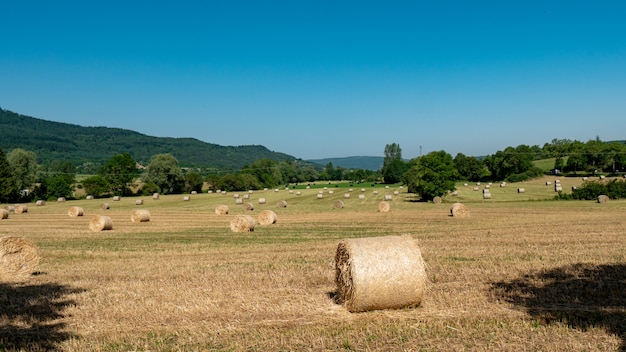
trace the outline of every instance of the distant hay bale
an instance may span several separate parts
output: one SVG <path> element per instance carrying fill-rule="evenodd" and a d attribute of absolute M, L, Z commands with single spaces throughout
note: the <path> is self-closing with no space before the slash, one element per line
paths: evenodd
<path fill-rule="evenodd" d="M 87 195 L 86 198 L 86 200 L 92 200 L 95 198 L 91 195 Z"/>
<path fill-rule="evenodd" d="M 0 209 L 0 219 L 8 219 L 9 215 L 9 211 L 5 209 Z"/>
<path fill-rule="evenodd" d="M 6 207 L 5 205 L 5 209 L 9 212 L 13 212 L 14 214 L 15 210 L 15 206 L 13 205 L 7 205 Z"/>
<path fill-rule="evenodd" d="M 339 200 L 333 203 L 333 208 L 338 209 L 340 209 L 344 207 L 344 202 Z"/>
<path fill-rule="evenodd" d="M 121 199 L 121 197 L 119 196 L 114 196 L 113 199 L 113 201 L 120 201 Z"/>
<path fill-rule="evenodd" d="M 232 232 L 250 232 L 254 231 L 255 223 L 255 219 L 248 215 L 237 215 L 232 219 L 230 223 L 230 227 Z"/>
<path fill-rule="evenodd" d="M 45 206 L 46 203 L 45 200 L 37 200 L 36 205 L 39 206 Z"/>
<path fill-rule="evenodd" d="M 19 214 L 26 213 L 28 212 L 28 208 L 26 205 L 22 204 L 17 204 L 14 206 L 14 210 L 15 214 Z"/>
<path fill-rule="evenodd" d="M 556 183 L 560 183 L 561 181 L 559 179 L 555 179 L 554 183 L 555 182 Z"/>
<path fill-rule="evenodd" d="M 393 192 L 394 195 L 399 195 L 399 191 L 396 190 L 394 191 Z"/>
<path fill-rule="evenodd" d="M 598 177 L 602 180 L 605 179 L 605 175 L 601 175 Z"/>
<path fill-rule="evenodd" d="M 463 185 L 464 187 L 468 187 L 468 183 L 464 183 Z"/>
<path fill-rule="evenodd" d="M 259 204 L 266 204 L 266 199 L 264 198 L 259 198 L 258 201 Z"/>
<path fill-rule="evenodd" d="M 244 200 L 240 198 L 236 198 L 238 199 L 235 199 L 235 203 L 240 205 L 243 204 Z"/>
<path fill-rule="evenodd" d="M 263 210 L 258 214 L 257 219 L 259 224 L 262 225 L 270 225 L 276 223 L 277 219 L 277 217 L 276 213 L 271 210 Z"/>
<path fill-rule="evenodd" d="M 386 213 L 390 211 L 390 203 L 389 203 L 386 201 L 381 201 L 378 205 L 378 211 L 382 213 Z"/>
<path fill-rule="evenodd" d="M 39 249 L 31 241 L 20 237 L 6 236 L 0 238 L 0 282 L 12 282 L 23 281 L 29 278 L 36 269 L 40 261 Z"/>
<path fill-rule="evenodd" d="M 232 195 L 234 196 L 233 197 L 236 199 L 240 197 L 241 196 L 237 193 L 236 193 Z"/>
<path fill-rule="evenodd" d="M 476 186 L 480 186 L 482 184 L 480 182 L 476 182 Z"/>
<path fill-rule="evenodd" d="M 143 205 L 144 201 L 143 203 L 143 200 L 139 199 L 141 200 L 136 200 L 135 203 L 135 205 Z"/>
<path fill-rule="evenodd" d="M 546 187 L 547 186 L 551 185 L 553 183 L 549 181 L 546 181 L 545 185 L 546 183 Z"/>
<path fill-rule="evenodd" d="M 501 182 L 500 185 L 501 188 L 506 187 L 506 182 Z"/>
<path fill-rule="evenodd" d="M 197 191 L 191 191 L 191 195 L 197 195 Z"/>
<path fill-rule="evenodd" d="M 582 177 L 582 178 L 583 181 L 587 181 L 588 179 L 588 177 Z"/>
<path fill-rule="evenodd" d="M 110 207 L 109 203 L 102 203 L 100 207 L 101 209 L 106 210 L 110 209 Z"/>
<path fill-rule="evenodd" d="M 479 189 L 479 187 L 475 186 L 474 188 L 473 186 L 473 191 L 478 191 Z"/>
<path fill-rule="evenodd" d="M 349 193 L 345 193 L 344 196 L 344 198 L 348 199 L 349 197 L 350 199 L 350 194 Z"/>
<path fill-rule="evenodd" d="M 490 193 L 490 189 L 483 189 L 482 193 L 484 194 L 485 193 Z"/>
<path fill-rule="evenodd" d="M 434 196 L 432 200 L 434 204 L 441 204 L 443 200 L 442 197 L 438 196 Z"/>
<path fill-rule="evenodd" d="M 183 199 L 183 201 L 190 201 L 191 197 L 190 199 L 190 196 L 184 196 Z"/>
<path fill-rule="evenodd" d="M 229 207 L 226 205 L 217 205 L 215 209 L 215 213 L 218 215 L 225 215 L 229 213 Z"/>
<path fill-rule="evenodd" d="M 153 193 L 152 198 L 154 200 L 159 200 L 160 198 L 160 194 L 158 193 Z"/>
<path fill-rule="evenodd" d="M 388 195 L 388 194 L 384 196 L 384 200 L 387 201 L 391 201 L 392 199 L 392 195 Z"/>
<path fill-rule="evenodd" d="M 251 203 L 246 203 L 242 204 L 243 209 L 247 211 L 253 211 L 254 209 L 254 205 Z"/>
<path fill-rule="evenodd" d="M 600 203 L 607 203 L 609 201 L 609 197 L 606 195 L 599 195 L 597 198 L 597 202 Z"/>
<path fill-rule="evenodd" d="M 563 190 L 561 184 L 555 184 L 555 192 L 559 192 Z"/>
<path fill-rule="evenodd" d="M 373 194 L 376 195 L 379 193 L 376 189 L 374 192 L 373 190 Z"/>
<path fill-rule="evenodd" d="M 462 218 L 469 217 L 469 211 L 465 205 L 461 203 L 455 203 L 450 207 L 451 216 L 454 217 Z"/>
<path fill-rule="evenodd" d="M 365 195 L 363 194 L 359 194 L 358 198 L 361 200 L 364 200 L 365 199 Z"/>
<path fill-rule="evenodd" d="M 362 192 L 366 192 L 366 189 L 365 188 L 361 188 L 360 191 Z"/>
<path fill-rule="evenodd" d="M 246 200 L 250 198 L 250 195 L 248 194 L 244 194 L 243 197 L 243 199 L 247 199 Z"/>
<path fill-rule="evenodd" d="M 66 198 L 64 197 L 59 197 L 58 199 L 57 197 L 57 202 L 66 202 Z"/>
<path fill-rule="evenodd" d="M 302 192 L 300 191 L 296 191 L 295 195 L 296 193 L 296 196 L 301 196 Z"/>
<path fill-rule="evenodd" d="M 518 188 L 517 191 L 519 193 L 525 193 L 525 189 L 523 188 Z"/>
<path fill-rule="evenodd" d="M 274 192 L 279 192 L 279 190 L 280 189 L 276 188 L 275 187 Z"/>
<path fill-rule="evenodd" d="M 317 199 L 322 199 L 323 198 L 323 194 L 322 193 L 318 193 L 317 195 Z"/>
<path fill-rule="evenodd" d="M 89 226 L 91 230 L 95 232 L 107 230 L 111 230 L 113 228 L 113 224 L 111 218 L 108 216 L 96 215 L 91 218 Z"/>
<path fill-rule="evenodd" d="M 333 190 L 329 190 L 328 193 L 329 194 L 334 194 L 334 191 Z"/>
<path fill-rule="evenodd" d="M 150 221 L 150 212 L 146 209 L 140 209 L 136 210 L 131 211 L 131 222 L 146 222 Z"/>
<path fill-rule="evenodd" d="M 492 184 L 487 184 L 486 186 L 485 184 L 485 189 L 490 189 L 491 185 Z"/>
<path fill-rule="evenodd" d="M 456 191 L 454 191 L 450 194 L 455 197 L 457 197 L 459 195 L 458 191 L 454 190 Z"/>
<path fill-rule="evenodd" d="M 287 206 L 287 202 L 284 200 L 282 200 L 278 202 L 277 205 L 280 208 L 286 208 Z"/>
<path fill-rule="evenodd" d="M 423 299 L 426 281 L 425 265 L 417 241 L 407 235 L 402 236 L 392 236 L 346 239 L 339 243 L 336 251 L 335 258 L 337 293 L 338 302 L 344 304 L 349 312 L 359 312 L 383 309 L 395 309 L 419 306 Z"/>
<path fill-rule="evenodd" d="M 483 199 L 491 199 L 491 193 L 489 192 L 485 192 L 487 193 L 483 193 Z"/>
<path fill-rule="evenodd" d="M 79 217 L 84 215 L 84 211 L 83 208 L 76 206 L 72 206 L 74 207 L 70 207 L 68 211 L 68 215 L 71 217 Z"/>

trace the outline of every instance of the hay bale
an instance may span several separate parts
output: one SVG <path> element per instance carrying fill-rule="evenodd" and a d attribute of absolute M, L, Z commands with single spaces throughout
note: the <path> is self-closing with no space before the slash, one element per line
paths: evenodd
<path fill-rule="evenodd" d="M 301 196 L 302 192 L 300 191 L 296 191 L 296 196 Z"/>
<path fill-rule="evenodd" d="M 39 250 L 33 243 L 26 239 L 19 237 L 7 236 L 0 238 L 0 282 L 8 282 L 23 281 L 30 277 L 37 267 L 40 260 Z"/>
<path fill-rule="evenodd" d="M 338 209 L 340 209 L 344 207 L 344 202 L 339 200 L 333 203 L 333 208 Z"/>
<path fill-rule="evenodd" d="M 193 195 L 197 195 L 197 191 L 191 191 L 191 193 L 189 194 Z"/>
<path fill-rule="evenodd" d="M 454 190 L 456 191 L 454 191 L 450 194 L 455 197 L 457 197 L 459 195 L 458 191 Z"/>
<path fill-rule="evenodd" d="M 91 230 L 95 232 L 99 231 L 108 230 L 112 230 L 113 226 L 111 218 L 108 216 L 95 215 L 97 216 L 95 216 L 91 218 L 89 226 Z"/>
<path fill-rule="evenodd" d="M 491 199 L 491 194 L 490 192 L 487 192 L 483 193 L 483 199 Z"/>
<path fill-rule="evenodd" d="M 138 209 L 140 210 L 136 210 L 132 211 L 131 216 L 131 222 L 146 222 L 150 221 L 150 212 L 146 209 Z"/>
<path fill-rule="evenodd" d="M 144 201 L 143 203 L 143 200 L 136 200 L 135 203 L 135 205 L 143 205 Z"/>
<path fill-rule="evenodd" d="M 226 205 L 217 205 L 215 209 L 215 213 L 218 215 L 225 215 L 229 213 L 229 207 Z"/>
<path fill-rule="evenodd" d="M 382 213 L 386 213 L 390 211 L 390 205 L 389 203 L 385 201 L 381 201 L 378 205 L 378 211 Z"/>
<path fill-rule="evenodd" d="M 454 217 L 462 218 L 469 217 L 469 211 L 465 205 L 461 203 L 455 203 L 450 207 L 451 216 Z"/>
<path fill-rule="evenodd" d="M 609 197 L 606 195 L 599 195 L 597 198 L 597 202 L 600 203 L 607 203 L 609 201 Z"/>
<path fill-rule="evenodd" d="M 95 198 L 91 195 L 87 195 L 86 198 L 86 200 L 92 200 Z"/>
<path fill-rule="evenodd" d="M 184 196 L 183 199 L 183 201 L 190 201 L 190 196 Z"/>
<path fill-rule="evenodd" d="M 322 199 L 323 198 L 323 194 L 322 193 L 318 193 L 317 195 L 317 199 Z"/>
<path fill-rule="evenodd" d="M 552 184 L 552 182 L 548 181 L 546 181 L 545 185 L 548 186 Z"/>
<path fill-rule="evenodd" d="M 160 198 L 160 194 L 158 193 L 153 193 L 152 198 L 154 200 L 159 200 Z"/>
<path fill-rule="evenodd" d="M 402 236 L 393 236 L 347 239 L 339 243 L 335 256 L 337 294 L 338 302 L 344 304 L 349 312 L 359 312 L 383 309 L 395 309 L 419 306 L 422 302 L 426 281 L 425 265 L 417 241 L 407 235 Z"/>
<path fill-rule="evenodd" d="M 278 202 L 277 205 L 280 208 L 286 208 L 287 206 L 287 202 L 284 200 L 282 200 Z"/>
<path fill-rule="evenodd" d="M 6 207 L 5 205 L 5 209 L 9 212 L 13 212 L 14 214 L 15 210 L 15 206 L 13 205 L 7 205 Z"/>
<path fill-rule="evenodd" d="M 110 207 L 109 203 L 102 203 L 100 207 L 101 209 L 106 210 L 110 209 Z"/>
<path fill-rule="evenodd" d="M 396 190 L 394 191 L 393 192 L 394 195 L 399 195 L 399 191 Z"/>
<path fill-rule="evenodd" d="M 28 212 L 28 208 L 26 205 L 22 204 L 17 204 L 14 206 L 14 210 L 15 214 L 19 214 L 26 213 Z"/>
<path fill-rule="evenodd" d="M 82 216 L 84 215 L 84 211 L 83 208 L 76 206 L 74 206 L 70 208 L 69 207 L 68 214 L 71 217 L 77 217 Z"/>
<path fill-rule="evenodd" d="M 247 199 L 246 200 L 250 198 L 250 195 L 248 194 L 244 194 L 243 197 L 243 199 Z"/>
<path fill-rule="evenodd" d="M 239 205 L 243 204 L 244 202 L 244 200 L 240 198 L 236 198 L 238 199 L 235 199 L 235 203 Z"/>
<path fill-rule="evenodd" d="M 391 195 L 388 194 L 384 196 L 384 200 L 387 201 L 391 201 L 392 199 L 392 195 Z"/>
<path fill-rule="evenodd" d="M 435 196 L 432 200 L 434 204 L 441 204 L 443 200 L 440 196 Z"/>
<path fill-rule="evenodd" d="M 113 201 L 120 201 L 121 199 L 121 197 L 119 196 L 114 196 L 113 199 Z"/>
<path fill-rule="evenodd" d="M 248 215 L 237 215 L 232 219 L 230 223 L 230 227 L 232 232 L 250 232 L 254 231 L 255 223 L 255 219 Z"/>
<path fill-rule="evenodd" d="M 517 191 L 519 193 L 525 193 L 525 189 L 523 188 L 518 188 Z"/>
<path fill-rule="evenodd" d="M 37 200 L 36 205 L 37 206 L 45 206 L 46 203 L 45 200 Z"/>
<path fill-rule="evenodd" d="M 358 198 L 360 199 L 358 200 L 364 200 L 366 198 L 364 194 L 359 194 Z"/>
<path fill-rule="evenodd" d="M 245 203 L 241 206 L 245 209 L 243 210 L 249 211 L 253 211 L 254 209 L 254 205 L 251 203 Z"/>
<path fill-rule="evenodd" d="M 236 199 L 237 199 L 241 196 L 237 193 L 236 193 L 232 195 L 234 196 L 233 197 Z"/>
<path fill-rule="evenodd" d="M 258 214 L 257 219 L 259 224 L 262 225 L 270 225 L 276 223 L 277 219 L 277 217 L 276 213 L 271 210 L 263 210 Z"/>
<path fill-rule="evenodd" d="M 473 191 L 478 191 L 479 189 L 479 187 L 475 186 L 474 188 L 473 186 Z"/>
<path fill-rule="evenodd" d="M 59 197 L 57 200 L 57 202 L 66 202 L 66 198 L 64 197 Z"/>
<path fill-rule="evenodd" d="M 264 198 L 259 198 L 258 201 L 259 204 L 266 204 L 266 199 Z"/>
<path fill-rule="evenodd" d="M 344 196 L 345 199 L 349 199 L 350 198 L 350 194 L 349 193 L 345 193 Z"/>
<path fill-rule="evenodd" d="M 9 211 L 5 209 L 0 209 L 0 219 L 8 219 L 9 215 Z"/>
<path fill-rule="evenodd" d="M 562 189 L 562 185 L 560 184 L 555 184 L 555 192 L 560 192 L 564 189 Z"/>

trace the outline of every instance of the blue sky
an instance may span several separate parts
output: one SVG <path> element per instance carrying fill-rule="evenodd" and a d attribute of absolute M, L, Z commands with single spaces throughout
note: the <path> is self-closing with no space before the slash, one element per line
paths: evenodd
<path fill-rule="evenodd" d="M 387 144 L 398 143 L 406 159 L 437 150 L 476 156 L 494 153 L 509 146 L 543 144 L 555 138 L 616 140 L 626 139 L 626 1 L 274 1 L 54 1 L 11 1 L 0 4 L 0 108 L 43 119 L 82 125 L 126 128 L 151 136 L 190 137 L 222 145 L 260 145 L 304 159 L 368 155 L 381 157 Z"/>

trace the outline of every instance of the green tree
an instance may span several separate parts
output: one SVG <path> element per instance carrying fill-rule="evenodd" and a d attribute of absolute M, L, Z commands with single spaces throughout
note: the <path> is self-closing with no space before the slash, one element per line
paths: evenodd
<path fill-rule="evenodd" d="M 129 153 L 122 153 L 114 156 L 106 162 L 98 174 L 106 181 L 109 186 L 109 191 L 114 195 L 126 195 L 131 193 L 129 186 L 131 186 L 137 175 L 136 162 Z"/>
<path fill-rule="evenodd" d="M 73 193 L 72 183 L 68 182 L 67 175 L 63 174 L 57 174 L 48 177 L 42 181 L 38 188 L 37 186 L 33 193 L 37 198 L 44 199 L 55 199 L 60 197 L 71 198 Z"/>
<path fill-rule="evenodd" d="M 157 154 L 152 157 L 145 171 L 144 182 L 152 182 L 159 188 L 159 193 L 166 194 L 183 192 L 184 184 L 184 179 L 182 171 L 178 165 L 177 159 L 172 154 Z"/>
<path fill-rule="evenodd" d="M 481 180 L 488 172 L 482 162 L 478 159 L 474 157 L 470 157 L 465 155 L 459 152 L 455 157 L 453 161 L 456 169 L 459 174 L 460 178 L 470 181 L 476 182 Z"/>
<path fill-rule="evenodd" d="M 384 183 L 391 184 L 399 182 L 402 178 L 402 174 L 409 170 L 409 165 L 402 160 L 402 151 L 399 144 L 394 143 L 385 145 L 384 153 L 384 157 L 382 169 L 382 172 Z"/>
<path fill-rule="evenodd" d="M 37 179 L 37 155 L 33 152 L 19 148 L 11 150 L 7 155 L 6 158 L 12 170 L 15 182 L 15 186 L 17 190 L 21 190 L 26 189 L 31 190 L 32 187 Z"/>
<path fill-rule="evenodd" d="M 199 192 L 202 192 L 203 180 L 201 175 L 195 172 L 189 172 L 191 173 L 186 173 L 184 176 L 184 190 L 187 194 L 193 191 Z"/>
<path fill-rule="evenodd" d="M 83 188 L 87 194 L 96 197 L 100 197 L 109 192 L 110 190 L 110 186 L 107 181 L 103 177 L 99 175 L 95 175 L 87 178 L 82 181 Z"/>
<path fill-rule="evenodd" d="M 9 163 L 6 158 L 4 151 L 0 147 L 0 203 L 7 203 L 15 199 L 16 193 L 15 183 L 13 178 L 13 174 Z"/>
<path fill-rule="evenodd" d="M 409 192 L 419 194 L 423 200 L 429 200 L 436 196 L 442 196 L 448 191 L 453 191 L 455 188 L 455 181 L 460 177 L 455 167 L 452 156 L 444 151 L 435 151 L 415 159 L 411 167 L 404 177 Z"/>
<path fill-rule="evenodd" d="M 243 167 L 241 172 L 244 173 L 254 175 L 257 179 L 262 185 L 264 187 L 272 188 L 283 183 L 282 175 L 279 167 L 277 162 L 273 160 L 267 158 L 263 158 L 255 161 L 248 166 Z"/>

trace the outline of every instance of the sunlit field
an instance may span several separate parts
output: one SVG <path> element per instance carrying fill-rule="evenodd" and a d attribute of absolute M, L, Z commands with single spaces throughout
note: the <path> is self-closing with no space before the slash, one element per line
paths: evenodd
<path fill-rule="evenodd" d="M 554 176 L 528 182 L 490 186 L 491 199 L 483 199 L 484 184 L 458 184 L 458 196 L 447 195 L 441 204 L 419 201 L 404 188 L 366 187 L 314 189 L 297 188 L 237 193 L 255 208 L 249 211 L 235 201 L 235 193 L 191 195 L 188 202 L 180 195 L 144 197 L 47 202 L 43 207 L 28 203 L 28 212 L 0 220 L 0 236 L 22 236 L 37 244 L 42 259 L 36 273 L 24 283 L 0 283 L 0 351 L 123 351 L 327 351 L 617 351 L 626 349 L 626 200 L 612 200 L 604 204 L 591 201 L 554 201 Z M 338 242 L 346 238 L 395 235 L 408 234 L 417 239 L 427 266 L 428 284 L 421 307 L 351 313 L 335 302 L 334 257 Z M 254 216 L 266 208 L 274 211 L 279 219 L 274 225 L 256 226 L 252 233 L 232 233 L 229 224 L 234 215 L 247 214 Z M 93 215 L 109 215 L 114 229 L 95 233 L 88 226 Z M 471 211 L 468 218 L 451 218 L 450 205 L 461 201 Z M 130 222 L 131 211 L 141 208 L 150 210 L 149 222 Z M 560 178 L 565 193 L 582 183 L 581 179 Z M 389 213 L 378 212 L 378 205 L 386 194 L 392 196 Z M 82 217 L 68 217 L 68 209 L 74 205 L 85 209 Z M 228 215 L 217 215 L 214 208 L 222 203 L 231 209 Z M 343 201 L 343 208 L 335 208 L 335 201 Z M 277 205 L 282 199 L 288 203 L 284 208 Z M 100 208 L 107 201 L 111 209 Z"/>

